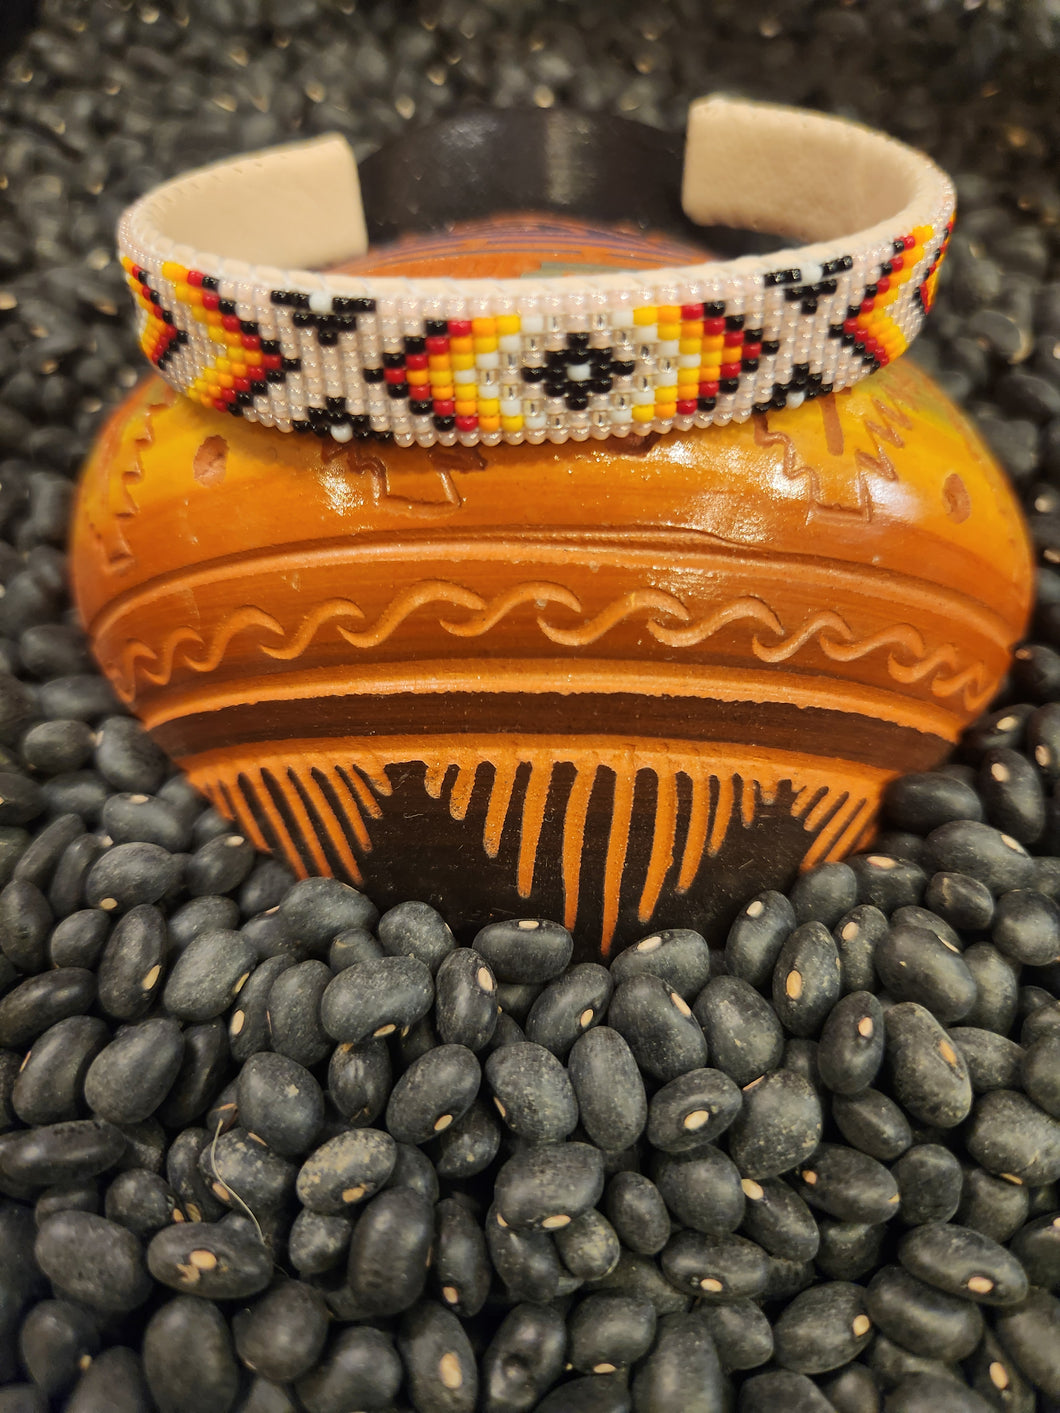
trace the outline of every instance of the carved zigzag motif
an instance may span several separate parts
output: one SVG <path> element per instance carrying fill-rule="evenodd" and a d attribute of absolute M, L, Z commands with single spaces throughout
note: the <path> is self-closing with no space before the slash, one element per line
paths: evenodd
<path fill-rule="evenodd" d="M 157 651 L 140 640 L 126 641 L 120 659 L 107 669 L 118 691 L 128 701 L 135 695 L 137 678 L 155 687 L 166 686 L 178 669 L 207 674 L 218 667 L 236 636 L 256 631 L 259 652 L 276 660 L 291 661 L 302 655 L 319 632 L 329 623 L 353 648 L 370 650 L 392 636 L 411 615 L 426 608 L 465 610 L 463 618 L 438 617 L 438 627 L 455 638 L 482 637 L 519 606 L 534 605 L 538 630 L 551 642 L 566 648 L 585 648 L 628 619 L 645 614 L 644 628 L 661 644 L 675 648 L 696 646 L 734 623 L 754 627 L 750 650 L 760 661 L 773 664 L 788 660 L 812 644 L 834 662 L 846 663 L 886 650 L 889 676 L 906 686 L 924 682 L 939 700 L 960 694 L 968 711 L 978 710 L 994 688 L 994 679 L 983 662 L 963 662 L 954 643 L 929 647 L 918 629 L 905 622 L 861 636 L 836 610 L 814 611 L 790 631 L 764 599 L 744 595 L 696 617 L 675 595 L 651 587 L 629 591 L 575 625 L 553 622 L 543 611 L 551 605 L 577 614 L 586 612 L 576 593 L 555 583 L 533 581 L 513 586 L 488 599 L 463 585 L 443 580 L 426 580 L 402 590 L 368 627 L 354 627 L 367 616 L 353 600 L 342 598 L 323 601 L 288 630 L 272 615 L 249 604 L 236 609 L 218 623 L 208 641 L 193 628 L 173 629 Z"/>

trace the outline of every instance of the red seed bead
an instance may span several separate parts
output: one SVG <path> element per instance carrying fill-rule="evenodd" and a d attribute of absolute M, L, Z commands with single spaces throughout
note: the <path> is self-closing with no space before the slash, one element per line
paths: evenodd
<path fill-rule="evenodd" d="M 203 279 L 203 273 L 194 269 L 188 272 L 186 283 L 197 288 L 201 288 Z"/>
<path fill-rule="evenodd" d="M 703 306 L 701 302 L 700 304 L 689 304 L 681 307 L 681 320 L 684 322 L 699 321 L 703 316 Z"/>
<path fill-rule="evenodd" d="M 226 331 L 233 332 L 240 332 L 240 319 L 235 315 L 224 315 L 222 318 L 222 326 Z"/>
<path fill-rule="evenodd" d="M 730 379 L 738 377 L 741 372 L 741 364 L 738 362 L 734 363 L 725 363 L 720 366 L 720 375 L 722 379 Z"/>
<path fill-rule="evenodd" d="M 699 384 L 699 397 L 716 397 L 719 392 L 719 381 L 707 381 Z"/>
<path fill-rule="evenodd" d="M 236 377 L 234 381 L 235 390 L 241 392 L 247 392 L 251 391 L 250 382 L 248 378 Z"/>
<path fill-rule="evenodd" d="M 730 347 L 742 344 L 743 340 L 743 332 L 739 330 L 726 331 L 724 339 L 724 347 Z"/>
<path fill-rule="evenodd" d="M 205 310 L 210 311 L 216 311 L 219 306 L 219 297 L 215 292 L 203 292 L 202 299 L 202 305 Z"/>
<path fill-rule="evenodd" d="M 705 318 L 703 324 L 705 335 L 714 335 L 725 332 L 725 321 L 723 317 L 714 317 L 712 318 Z"/>
<path fill-rule="evenodd" d="M 890 279 L 884 275 L 877 280 L 877 293 L 886 293 L 890 288 Z"/>
<path fill-rule="evenodd" d="M 864 299 L 860 306 L 860 313 L 865 314 L 870 313 L 875 307 L 875 300 L 871 298 Z"/>
<path fill-rule="evenodd" d="M 471 321 L 467 320 L 449 320 L 449 331 L 450 337 L 466 337 L 471 335 L 472 331 Z"/>
<path fill-rule="evenodd" d="M 892 272 L 900 270 L 904 267 L 904 255 L 897 255 L 892 256 L 889 263 L 892 265 Z"/>
<path fill-rule="evenodd" d="M 384 369 L 384 379 L 387 383 L 396 384 L 400 384 L 406 382 L 406 371 L 403 367 L 397 368 L 388 368 Z"/>
<path fill-rule="evenodd" d="M 478 426 L 478 419 L 477 415 L 465 415 L 456 417 L 455 422 L 456 428 L 460 431 L 464 431 L 468 432 L 477 430 Z"/>
<path fill-rule="evenodd" d="M 438 399 L 433 402 L 433 411 L 435 415 L 442 416 L 453 416 L 455 413 L 455 400 L 451 399 Z"/>
<path fill-rule="evenodd" d="M 254 335 L 244 335 L 242 339 L 242 346 L 246 349 L 255 351 L 260 350 L 261 341 L 260 336 Z"/>
<path fill-rule="evenodd" d="M 845 334 L 852 335 L 856 335 L 858 331 L 858 326 L 856 318 L 849 318 L 843 321 L 843 330 Z"/>
<path fill-rule="evenodd" d="M 695 399 L 679 399 L 676 403 L 676 410 L 679 415 L 689 415 L 694 414 L 697 410 L 697 403 Z"/>
<path fill-rule="evenodd" d="M 902 238 L 904 247 L 907 250 L 913 249 L 916 244 L 916 237 L 912 234 L 907 234 Z"/>
<path fill-rule="evenodd" d="M 426 350 L 428 355 L 439 355 L 448 352 L 450 345 L 448 337 L 442 336 L 428 336 L 425 341 Z"/>
<path fill-rule="evenodd" d="M 421 354 L 407 354 L 405 361 L 406 368 L 410 370 L 425 369 L 428 367 L 428 355 L 425 353 Z"/>
<path fill-rule="evenodd" d="M 282 356 L 278 354 L 264 354 L 262 361 L 263 367 L 267 369 L 278 369 L 282 367 Z"/>
<path fill-rule="evenodd" d="M 756 359 L 761 356 L 761 342 L 745 342 L 743 346 L 743 357 L 745 360 Z"/>
<path fill-rule="evenodd" d="M 256 366 L 248 369 L 248 376 L 252 381 L 260 383 L 266 381 L 266 374 L 264 369 L 260 366 Z"/>

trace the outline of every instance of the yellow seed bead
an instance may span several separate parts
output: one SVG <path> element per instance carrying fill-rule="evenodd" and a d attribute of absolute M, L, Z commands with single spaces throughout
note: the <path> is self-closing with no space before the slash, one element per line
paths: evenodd
<path fill-rule="evenodd" d="M 475 367 L 475 361 L 473 351 L 454 353 L 451 360 L 453 370 L 462 370 Z"/>
<path fill-rule="evenodd" d="M 433 397 L 438 400 L 453 400 L 455 395 L 455 387 L 451 384 L 437 384 L 432 382 L 431 388 Z"/>
<path fill-rule="evenodd" d="M 460 336 L 451 338 L 450 343 L 450 351 L 452 355 L 463 355 L 473 353 L 474 349 L 473 339 L 469 336 Z M 454 366 L 468 366 L 456 363 L 454 357 Z"/>
<path fill-rule="evenodd" d="M 675 402 L 668 402 L 663 404 L 656 404 L 655 411 L 656 418 L 664 419 L 670 419 L 676 416 L 677 410 Z"/>
<path fill-rule="evenodd" d="M 215 362 L 215 367 L 218 372 L 232 372 L 232 364 L 227 358 L 219 357 Z"/>
<path fill-rule="evenodd" d="M 678 384 L 677 393 L 678 400 L 682 400 L 695 399 L 698 395 L 698 382 L 685 384 L 685 383 Z"/>
<path fill-rule="evenodd" d="M 912 234 L 918 245 L 922 245 L 931 239 L 934 232 L 933 227 L 925 225 L 921 225 L 913 228 Z"/>
<path fill-rule="evenodd" d="M 660 325 L 679 323 L 681 318 L 681 311 L 679 306 L 659 306 L 657 309 L 657 320 Z"/>
<path fill-rule="evenodd" d="M 451 367 L 451 362 L 448 354 L 428 355 L 428 367 L 433 371 L 445 371 L 447 374 Z"/>
<path fill-rule="evenodd" d="M 162 264 L 161 271 L 163 278 L 173 283 L 186 283 L 188 270 L 175 262 L 167 261 Z"/>
<path fill-rule="evenodd" d="M 678 390 L 676 385 L 669 385 L 665 387 L 657 387 L 655 391 L 656 404 L 663 403 L 674 403 L 678 394 Z"/>
<path fill-rule="evenodd" d="M 497 331 L 495 318 L 490 317 L 479 317 L 471 320 L 472 333 L 476 338 L 487 337 L 494 337 Z"/>
<path fill-rule="evenodd" d="M 521 328 L 521 319 L 519 315 L 501 315 L 496 318 L 496 331 L 498 335 L 511 335 L 520 332 Z"/>
<path fill-rule="evenodd" d="M 477 405 L 479 414 L 485 416 L 493 416 L 499 414 L 499 400 L 494 398 L 488 399 L 479 399 Z"/>
<path fill-rule="evenodd" d="M 472 416 L 476 414 L 478 410 L 477 402 L 473 400 L 455 400 L 455 411 L 456 415 L 465 416 Z"/>
<path fill-rule="evenodd" d="M 429 373 L 427 369 L 411 369 L 407 371 L 406 380 L 410 386 L 420 385 L 429 383 Z"/>
<path fill-rule="evenodd" d="M 641 326 L 645 326 L 657 323 L 657 310 L 655 306 L 644 306 L 633 311 L 633 320 L 635 325 Z"/>
<path fill-rule="evenodd" d="M 261 364 L 263 356 L 259 350 L 245 350 L 244 355 L 245 362 L 249 365 L 256 366 Z"/>
<path fill-rule="evenodd" d="M 245 378 L 247 373 L 247 368 L 245 364 L 241 363 L 233 363 L 231 371 L 234 377 L 239 378 Z"/>
<path fill-rule="evenodd" d="M 641 422 L 648 422 L 653 420 L 656 414 L 654 406 L 642 404 L 633 405 L 632 412 L 634 420 Z"/>
<path fill-rule="evenodd" d="M 680 339 L 679 346 L 679 352 L 682 354 L 700 354 L 702 341 L 699 337 L 688 337 Z"/>
<path fill-rule="evenodd" d="M 702 345 L 704 352 L 710 352 L 723 349 L 724 345 L 724 335 L 719 334 L 705 336 L 702 341 Z"/>
<path fill-rule="evenodd" d="M 497 352 L 498 342 L 495 336 L 481 337 L 474 337 L 473 343 L 474 345 L 474 350 L 477 354 Z"/>
<path fill-rule="evenodd" d="M 223 373 L 218 375 L 218 382 L 221 387 L 228 388 L 232 388 L 234 385 L 234 378 L 229 373 Z"/>
<path fill-rule="evenodd" d="M 660 320 L 658 327 L 659 339 L 665 341 L 674 341 L 679 340 L 681 333 L 681 325 L 676 322 L 670 322 L 664 323 Z"/>
<path fill-rule="evenodd" d="M 122 256 L 120 262 L 126 273 L 131 273 L 134 266 L 134 263 L 129 256 Z"/>
<path fill-rule="evenodd" d="M 500 430 L 500 418 L 496 415 L 485 415 L 480 417 L 479 427 L 482 432 L 490 432 Z"/>
<path fill-rule="evenodd" d="M 698 338 L 702 335 L 703 329 L 703 320 L 695 321 L 683 321 L 681 325 L 681 338 Z"/>
<path fill-rule="evenodd" d="M 502 430 L 509 431 L 515 431 L 522 430 L 524 426 L 524 418 L 520 415 L 515 415 L 511 416 L 502 416 L 500 420 Z"/>

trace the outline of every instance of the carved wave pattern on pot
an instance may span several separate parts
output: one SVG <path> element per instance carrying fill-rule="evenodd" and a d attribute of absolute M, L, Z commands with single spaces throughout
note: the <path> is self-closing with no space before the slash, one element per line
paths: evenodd
<path fill-rule="evenodd" d="M 887 650 L 886 668 L 891 678 L 905 686 L 922 683 L 940 700 L 959 695 L 967 712 L 977 712 L 994 691 L 995 679 L 983 661 L 964 662 L 952 642 L 930 647 L 918 629 L 904 622 L 862 636 L 834 609 L 812 612 L 795 629 L 787 630 L 776 612 L 760 597 L 742 596 L 697 617 L 677 596 L 654 588 L 639 588 L 623 594 L 579 624 L 564 626 L 538 613 L 536 622 L 541 634 L 557 645 L 578 649 L 594 643 L 624 621 L 645 613 L 644 628 L 662 645 L 676 649 L 696 646 L 733 624 L 756 625 L 777 638 L 771 642 L 755 631 L 750 649 L 760 661 L 771 664 L 786 661 L 811 644 L 834 662 L 847 663 Z M 529 603 L 541 610 L 552 604 L 578 614 L 587 612 L 575 592 L 552 582 L 534 581 L 518 584 L 488 599 L 463 585 L 443 580 L 426 580 L 402 590 L 369 627 L 345 627 L 342 620 L 362 621 L 367 615 L 352 599 L 330 599 L 314 607 L 291 631 L 270 613 L 249 604 L 234 610 L 218 624 L 208 641 L 190 626 L 173 629 L 157 651 L 137 638 L 124 643 L 119 659 L 105 666 L 119 694 L 128 702 L 135 696 L 137 677 L 155 687 L 165 687 L 178 669 L 207 674 L 219 667 L 235 637 L 253 630 L 280 638 L 281 642 L 258 641 L 256 650 L 273 659 L 290 662 L 303 654 L 323 627 L 330 624 L 353 648 L 372 649 L 393 635 L 411 615 L 425 608 L 457 608 L 469 611 L 463 620 L 438 616 L 438 626 L 452 637 L 482 637 L 514 610 Z"/>
<path fill-rule="evenodd" d="M 494 738 L 481 744 L 435 738 L 422 749 L 359 741 L 315 751 L 273 751 L 188 764 L 191 779 L 223 813 L 236 819 L 256 846 L 301 862 L 301 873 L 333 874 L 363 886 L 362 860 L 372 851 L 372 825 L 381 820 L 392 788 L 387 769 L 409 760 L 424 762 L 423 790 L 457 821 L 472 819 L 486 857 L 494 861 L 506 844 L 520 899 L 529 899 L 534 890 L 546 817 L 560 833 L 564 925 L 575 928 L 583 885 L 583 849 L 591 803 L 605 811 L 606 845 L 602 852 L 602 944 L 605 955 L 612 942 L 623 892 L 638 887 L 637 916 L 648 925 L 667 883 L 680 896 L 696 886 L 703 863 L 717 855 L 736 833 L 752 828 L 765 809 L 786 808 L 807 834 L 803 867 L 843 854 L 867 837 L 878 792 L 887 773 L 865 768 L 854 791 L 833 786 L 826 763 L 818 770 L 761 754 L 715 745 L 704 751 L 663 749 L 647 744 L 602 753 L 599 743 L 581 747 L 560 739 L 510 744 Z M 648 856 L 631 879 L 633 832 L 651 839 Z M 645 772 L 654 782 L 654 814 L 639 795 L 635 820 L 634 801 Z M 574 766 L 570 786 L 559 784 L 558 767 Z"/>

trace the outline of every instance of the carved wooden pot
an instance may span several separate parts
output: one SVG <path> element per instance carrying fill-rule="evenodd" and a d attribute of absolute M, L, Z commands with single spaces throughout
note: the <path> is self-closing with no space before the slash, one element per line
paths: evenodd
<path fill-rule="evenodd" d="M 536 447 L 401 449 L 280 434 L 192 405 L 149 378 L 113 416 L 84 473 L 72 544 L 76 599 L 101 665 L 119 693 L 197 785 L 259 845 L 283 855 L 299 873 L 330 872 L 363 886 L 381 907 L 412 897 L 434 903 L 459 931 L 501 915 L 538 914 L 566 922 L 583 957 L 628 944 L 658 926 L 721 928 L 754 889 L 786 885 L 799 867 L 839 856 L 869 839 L 880 790 L 894 774 L 934 766 L 995 691 L 1030 608 L 1031 560 L 1017 504 L 971 424 L 908 358 L 847 392 L 735 425 L 679 435 Z"/>

